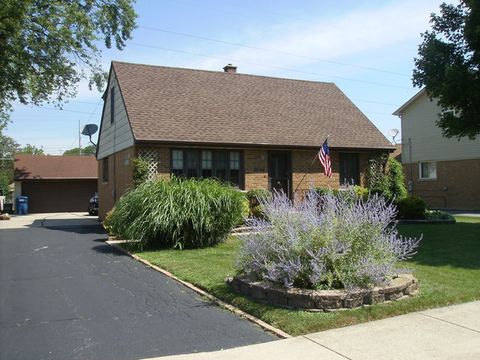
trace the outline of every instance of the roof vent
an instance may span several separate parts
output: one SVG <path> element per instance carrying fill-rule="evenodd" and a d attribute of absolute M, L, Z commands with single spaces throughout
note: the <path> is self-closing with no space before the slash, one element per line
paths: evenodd
<path fill-rule="evenodd" d="M 231 64 L 228 64 L 224 67 L 223 68 L 224 72 L 229 73 L 236 73 L 237 71 L 237 66 L 235 66 Z"/>

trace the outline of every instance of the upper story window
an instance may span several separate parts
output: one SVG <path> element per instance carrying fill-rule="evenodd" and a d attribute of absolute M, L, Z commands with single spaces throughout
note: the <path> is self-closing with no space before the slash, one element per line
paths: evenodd
<path fill-rule="evenodd" d="M 436 162 L 420 162 L 419 165 L 419 179 L 422 180 L 433 180 L 437 179 L 437 169 Z"/>
<path fill-rule="evenodd" d="M 115 119 L 115 87 L 112 87 L 110 91 L 110 123 L 113 124 Z"/>
<path fill-rule="evenodd" d="M 106 183 L 107 181 L 108 183 L 108 173 L 109 169 L 108 165 L 108 157 L 102 159 L 102 181 Z"/>

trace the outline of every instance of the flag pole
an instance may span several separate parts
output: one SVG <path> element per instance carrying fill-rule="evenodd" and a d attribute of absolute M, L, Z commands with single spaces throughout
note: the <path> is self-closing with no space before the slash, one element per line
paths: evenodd
<path fill-rule="evenodd" d="M 295 195 L 299 187 L 305 178 L 308 172 L 305 172 L 302 178 L 298 184 L 297 185 L 293 193 Z M 318 157 L 318 155 L 320 151 L 319 150 L 312 160 L 310 164 L 309 169 L 312 168 L 313 165 Z M 327 142 L 329 137 L 330 137 L 330 134 L 328 134 L 322 146 Z"/>

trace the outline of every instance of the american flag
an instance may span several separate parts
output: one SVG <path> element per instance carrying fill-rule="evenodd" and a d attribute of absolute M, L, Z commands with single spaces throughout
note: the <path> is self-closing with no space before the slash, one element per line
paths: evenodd
<path fill-rule="evenodd" d="M 324 172 L 325 176 L 330 177 L 332 176 L 332 169 L 330 155 L 329 148 L 327 143 L 327 139 L 326 139 L 321 148 L 318 154 L 319 159 L 324 168 Z"/>

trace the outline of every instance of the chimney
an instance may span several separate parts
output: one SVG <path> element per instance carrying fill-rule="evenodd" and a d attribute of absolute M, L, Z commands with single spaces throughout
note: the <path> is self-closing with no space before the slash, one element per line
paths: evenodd
<path fill-rule="evenodd" d="M 229 73 L 236 73 L 237 71 L 237 67 L 231 64 L 228 64 L 224 67 L 223 68 L 224 72 Z"/>

